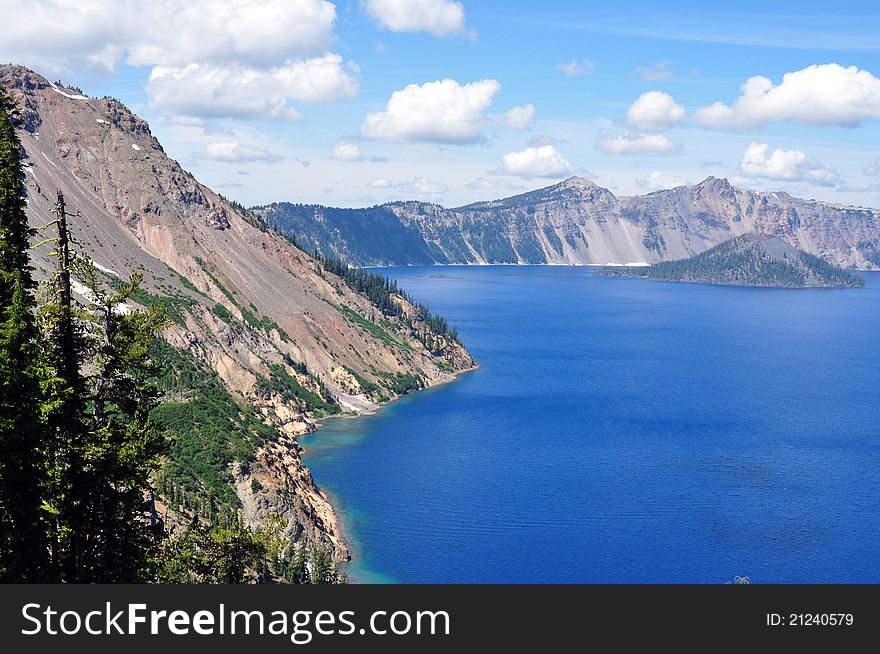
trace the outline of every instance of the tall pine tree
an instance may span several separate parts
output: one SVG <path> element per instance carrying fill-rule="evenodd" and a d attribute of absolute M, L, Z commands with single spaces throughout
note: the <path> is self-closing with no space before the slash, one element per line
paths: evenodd
<path fill-rule="evenodd" d="M 15 108 L 10 99 L 0 91 L 0 580 L 25 582 L 46 580 L 48 576 L 47 547 L 42 507 L 45 488 L 46 471 L 43 459 L 44 431 L 41 419 L 40 360 L 35 313 L 34 284 L 29 261 L 29 239 L 32 234 L 25 211 L 26 201 L 21 145 L 16 133 Z"/>
<path fill-rule="evenodd" d="M 125 283 L 117 279 L 113 291 L 102 284 L 89 257 L 73 252 L 66 204 L 62 193 L 58 193 L 55 209 L 55 273 L 46 285 L 39 315 L 45 364 L 49 373 L 44 384 L 47 439 L 46 457 L 47 465 L 46 505 L 50 514 L 48 543 L 57 577 L 71 583 L 129 583 L 150 580 L 161 529 L 151 515 L 152 479 L 164 443 L 147 416 L 155 405 L 157 393 L 151 379 L 156 375 L 148 352 L 166 320 L 157 310 L 133 311 L 127 303 L 138 290 L 140 275 Z M 73 300 L 72 278 L 85 284 L 90 301 L 84 306 Z"/>
<path fill-rule="evenodd" d="M 77 566 L 80 540 L 74 536 L 82 530 L 84 506 L 92 489 L 83 480 L 86 473 L 85 458 L 90 438 L 88 416 L 89 391 L 82 370 L 82 363 L 91 356 L 89 340 L 83 328 L 84 320 L 83 310 L 75 303 L 72 294 L 73 255 L 71 251 L 64 196 L 59 191 L 55 207 L 56 219 L 51 226 L 56 230 L 54 255 L 56 262 L 54 275 L 45 286 L 39 314 L 45 364 L 49 373 L 44 385 L 47 438 L 46 460 L 48 472 L 46 494 L 46 504 L 49 510 L 49 544 L 52 564 L 61 580 L 78 581 Z"/>
<path fill-rule="evenodd" d="M 95 355 L 90 363 L 94 370 L 92 380 L 93 393 L 91 431 L 81 483 L 88 492 L 81 503 L 83 527 L 74 540 L 78 552 L 77 577 L 80 581 L 103 583 L 129 583 L 150 580 L 154 573 L 153 564 L 163 535 L 153 508 L 153 475 L 165 450 L 165 440 L 149 420 L 149 413 L 157 405 L 158 393 L 154 381 L 158 372 L 150 352 L 159 332 L 168 322 L 162 310 L 133 311 L 129 303 L 142 281 L 140 274 L 133 275 L 131 281 L 118 283 L 115 291 L 103 291 L 90 260 L 82 260 L 79 277 L 90 289 L 93 299 L 92 317 L 97 330 Z"/>
<path fill-rule="evenodd" d="M 156 372 L 148 352 L 166 320 L 157 310 L 133 311 L 127 303 L 139 289 L 140 274 L 127 283 L 116 279 L 115 289 L 107 291 L 89 257 L 71 252 L 67 208 L 61 192 L 56 202 L 56 271 L 50 283 L 40 312 L 46 364 L 52 373 L 46 384 L 46 421 L 49 432 L 48 465 L 50 470 L 47 499 L 52 517 L 50 544 L 53 562 L 61 580 L 76 583 L 129 583 L 149 580 L 161 530 L 151 514 L 152 489 L 151 478 L 163 448 L 163 440 L 147 418 L 158 396 L 152 380 Z M 87 287 L 91 302 L 85 307 L 73 300 L 71 279 L 75 277 Z"/>

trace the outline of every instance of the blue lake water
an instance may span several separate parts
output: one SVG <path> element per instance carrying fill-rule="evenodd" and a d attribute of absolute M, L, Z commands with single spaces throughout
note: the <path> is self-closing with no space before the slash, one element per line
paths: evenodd
<path fill-rule="evenodd" d="M 455 382 L 410 396 L 367 418 L 335 421 L 305 441 L 307 464 L 338 506 L 357 558 L 348 571 L 357 582 L 723 582 L 741 574 L 756 582 L 880 582 L 880 273 L 867 273 L 865 290 L 785 290 L 720 287 L 602 278 L 583 268 L 525 267 L 455 267 L 387 269 L 410 293 L 450 319 L 482 367 Z"/>

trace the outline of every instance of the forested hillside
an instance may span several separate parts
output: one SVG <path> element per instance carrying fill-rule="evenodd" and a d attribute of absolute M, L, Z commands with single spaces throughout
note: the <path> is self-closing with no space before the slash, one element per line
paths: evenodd
<path fill-rule="evenodd" d="M 797 250 L 778 238 L 761 235 L 744 235 L 687 259 L 658 263 L 651 266 L 623 267 L 609 267 L 601 269 L 598 274 L 608 276 L 633 277 L 663 281 L 672 281 L 732 285 L 796 288 L 818 287 L 855 288 L 864 286 L 864 279 L 810 254 Z"/>

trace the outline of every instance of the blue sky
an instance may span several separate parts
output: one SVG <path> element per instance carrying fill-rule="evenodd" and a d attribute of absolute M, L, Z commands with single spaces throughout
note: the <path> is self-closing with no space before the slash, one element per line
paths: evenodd
<path fill-rule="evenodd" d="M 784 189 L 800 196 L 880 207 L 880 11 L 865 3 L 681 3 L 487 2 L 440 0 L 253 0 L 114 0 L 34 0 L 33 4 L 0 0 L 9 27 L 0 46 L 0 59 L 22 63 L 92 94 L 117 96 L 148 121 L 168 152 L 213 188 L 248 205 L 282 200 L 360 207 L 395 199 L 419 198 L 454 206 L 544 186 L 574 174 L 588 177 L 620 194 L 635 194 L 719 175 L 749 189 Z M 740 89 L 751 78 L 748 94 Z"/>

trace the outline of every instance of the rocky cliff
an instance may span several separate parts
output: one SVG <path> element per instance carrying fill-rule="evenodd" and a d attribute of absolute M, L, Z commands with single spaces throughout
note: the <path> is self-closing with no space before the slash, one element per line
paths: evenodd
<path fill-rule="evenodd" d="M 711 177 L 694 186 L 683 186 L 642 196 L 619 197 L 589 181 L 575 177 L 556 185 L 514 197 L 449 209 L 421 202 L 400 202 L 362 210 L 345 210 L 282 203 L 256 208 L 276 229 L 294 231 L 305 246 L 366 265 L 499 264 L 564 264 L 651 263 L 688 257 L 742 234 L 757 233 L 777 236 L 791 245 L 843 267 L 870 269 L 880 268 L 880 211 L 801 199 L 782 192 L 757 192 L 734 188 L 727 180 Z M 381 240 L 364 240 L 360 234 L 365 229 L 382 235 Z"/>
<path fill-rule="evenodd" d="M 362 413 L 395 396 L 398 379 L 412 380 L 406 389 L 436 385 L 475 364 L 463 346 L 453 337 L 428 350 L 414 308 L 408 304 L 400 316 L 381 316 L 372 302 L 253 215 L 204 186 L 166 154 L 145 123 L 114 98 L 90 98 L 78 90 L 61 87 L 20 66 L 0 66 L 0 84 L 16 100 L 22 111 L 21 139 L 27 162 L 28 213 L 35 229 L 50 222 L 57 190 L 66 197 L 75 243 L 92 258 L 108 284 L 139 271 L 146 280 L 137 302 L 165 306 L 174 323 L 163 336 L 183 357 L 178 367 L 202 375 L 222 406 L 226 392 L 242 409 L 231 411 L 229 433 L 241 428 L 255 449 L 217 473 L 233 487 L 248 519 L 255 524 L 274 511 L 286 517 L 290 536 L 325 543 L 340 557 L 348 555 L 332 509 L 302 462 L 296 437 L 314 430 L 318 419 L 330 413 Z M 36 251 L 34 264 L 39 277 L 51 269 L 46 245 Z M 207 482 L 191 475 L 181 496 L 205 490 Z M 187 416 L 186 403 L 204 399 L 183 392 L 176 403 Z M 253 418 L 269 428 L 269 437 L 254 427 Z M 197 448 L 205 439 L 204 432 L 194 432 Z M 218 378 L 221 388 L 215 388 L 206 374 Z"/>

